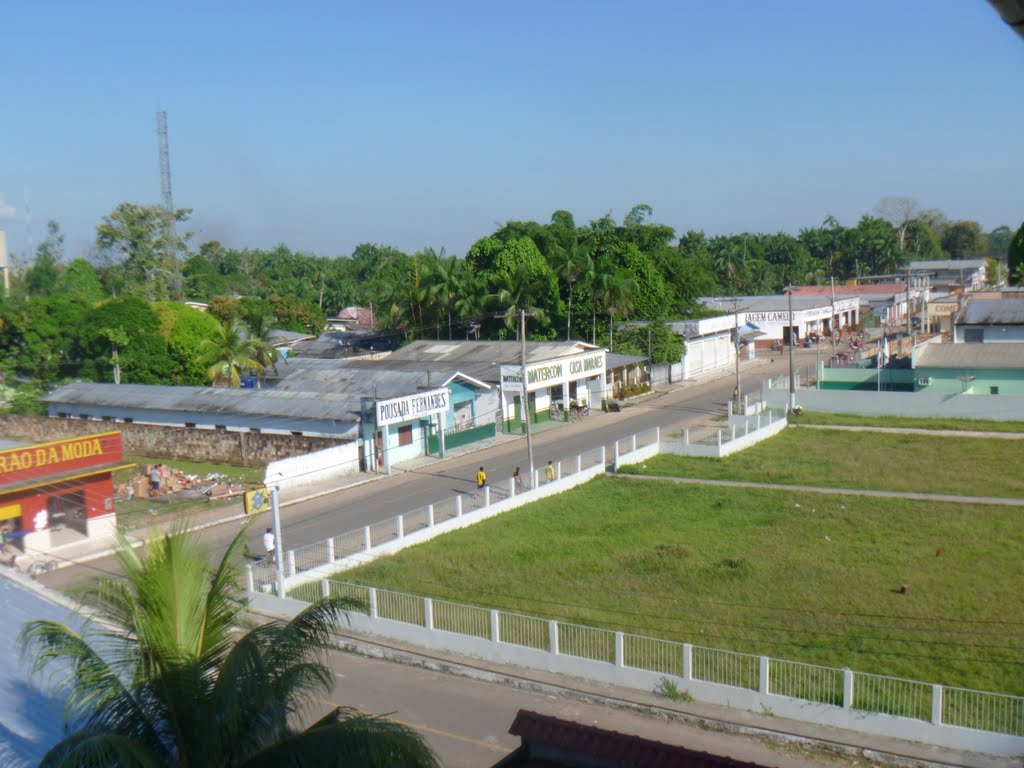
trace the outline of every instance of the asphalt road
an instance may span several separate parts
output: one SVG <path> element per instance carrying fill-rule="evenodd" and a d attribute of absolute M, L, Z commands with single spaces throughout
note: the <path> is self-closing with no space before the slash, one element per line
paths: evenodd
<path fill-rule="evenodd" d="M 320 541 L 474 489 L 476 468 L 484 465 L 492 485 L 510 478 L 515 466 L 528 467 L 527 441 L 522 438 L 346 489 L 282 509 L 282 537 L 286 549 L 293 549 Z M 651 395 L 615 413 L 592 412 L 587 419 L 544 430 L 533 437 L 535 466 L 540 469 L 551 459 L 568 458 L 604 445 L 610 462 L 613 442 L 658 426 L 664 433 L 679 432 L 685 427 L 711 423 L 716 417 L 722 417 L 736 382 L 732 372 L 725 372 L 722 377 Z M 99 575 L 116 573 L 116 564 L 111 556 L 56 570 L 39 578 L 45 585 L 58 589 L 69 589 Z M 763 354 L 760 359 L 744 363 L 740 379 L 745 392 L 751 395 L 759 394 L 763 379 L 788 372 L 787 356 Z M 236 522 L 210 527 L 201 534 L 215 556 L 219 556 L 243 524 Z M 271 522 L 267 512 L 253 520 L 246 538 L 252 552 L 262 552 L 261 533 Z M 796 369 L 814 368 L 815 352 L 801 349 L 795 353 Z"/>

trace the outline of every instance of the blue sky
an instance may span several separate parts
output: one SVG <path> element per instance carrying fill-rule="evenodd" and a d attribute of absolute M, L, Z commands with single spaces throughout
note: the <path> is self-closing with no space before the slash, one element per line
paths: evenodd
<path fill-rule="evenodd" d="M 121 202 L 158 203 L 160 190 L 155 111 L 167 110 L 175 205 L 193 208 L 194 244 L 214 238 L 234 247 L 270 247 L 277 243 L 326 256 L 347 255 L 361 241 L 388 244 L 410 251 L 427 246 L 462 255 L 471 243 L 511 218 L 547 221 L 555 209 L 568 209 L 580 224 L 610 212 L 617 219 L 640 201 L 652 205 L 656 220 L 683 232 L 798 231 L 831 215 L 850 225 L 886 195 L 906 195 L 953 218 L 977 219 L 987 229 L 1024 220 L 1024 157 L 1018 136 L 1024 121 L 1024 43 L 984 0 L 810 0 L 501 2 L 156 2 L 11 0 L 0 7 L 4 74 L 0 92 L 0 224 L 15 255 L 27 248 L 26 190 L 34 243 L 44 236 L 46 219 L 58 219 L 67 235 L 67 257 L 85 255 L 101 218 Z"/>

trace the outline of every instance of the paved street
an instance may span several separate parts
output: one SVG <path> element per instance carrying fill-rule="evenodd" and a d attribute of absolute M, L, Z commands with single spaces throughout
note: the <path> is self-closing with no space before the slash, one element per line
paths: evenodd
<path fill-rule="evenodd" d="M 488 448 L 348 488 L 282 508 L 282 539 L 289 550 L 326 539 L 474 489 L 476 467 L 485 466 L 492 485 L 509 479 L 515 466 L 528 467 L 527 440 L 520 437 Z M 711 423 L 717 417 L 722 417 L 736 381 L 731 370 L 712 380 L 681 385 L 669 391 L 656 392 L 629 405 L 619 413 L 602 413 L 595 410 L 586 420 L 544 430 L 533 436 L 535 465 L 539 470 L 551 459 L 567 458 L 604 445 L 610 462 L 613 441 L 658 426 L 665 433 L 679 432 L 685 427 Z M 63 590 L 101 574 L 117 570 L 112 557 L 105 557 L 53 571 L 40 577 L 46 585 Z M 744 391 L 753 397 L 759 393 L 763 379 L 788 372 L 787 356 L 764 354 L 758 360 L 745 362 L 740 376 Z M 216 555 L 222 551 L 246 521 L 229 522 L 205 529 L 202 536 Z M 261 533 L 271 522 L 267 512 L 253 519 L 247 539 L 251 552 L 262 553 Z M 798 370 L 813 369 L 815 352 L 801 349 L 794 354 Z"/>

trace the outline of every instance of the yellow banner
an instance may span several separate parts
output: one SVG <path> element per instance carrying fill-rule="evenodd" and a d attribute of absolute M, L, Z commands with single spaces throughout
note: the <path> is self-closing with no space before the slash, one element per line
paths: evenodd
<path fill-rule="evenodd" d="M 270 510 L 270 497 L 266 486 L 260 488 L 245 492 L 244 497 L 244 501 L 245 513 L 249 515 L 257 514 Z"/>

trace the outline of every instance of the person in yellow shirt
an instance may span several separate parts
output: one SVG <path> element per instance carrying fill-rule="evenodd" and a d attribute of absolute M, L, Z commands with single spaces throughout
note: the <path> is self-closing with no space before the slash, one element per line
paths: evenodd
<path fill-rule="evenodd" d="M 483 467 L 481 466 L 476 474 L 477 490 L 483 489 L 487 482 L 487 477 Z"/>
<path fill-rule="evenodd" d="M 545 469 L 546 477 L 546 481 L 549 483 L 555 481 L 555 468 L 552 461 L 550 459 Z"/>

